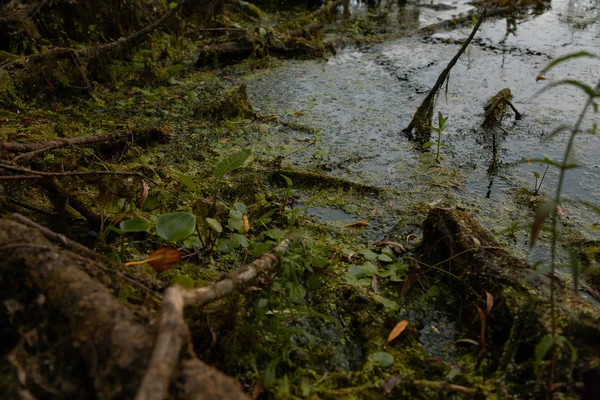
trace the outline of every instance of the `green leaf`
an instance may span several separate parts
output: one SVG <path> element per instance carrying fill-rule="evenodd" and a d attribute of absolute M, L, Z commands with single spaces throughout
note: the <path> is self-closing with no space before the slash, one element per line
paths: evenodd
<path fill-rule="evenodd" d="M 593 54 L 586 51 L 578 51 L 580 52 L 571 53 L 557 58 L 553 60 L 545 67 L 540 71 L 539 76 L 544 74 L 555 66 L 564 62 L 571 59 L 584 57 L 593 58 L 599 58 L 598 55 Z"/>
<path fill-rule="evenodd" d="M 297 284 L 299 285 L 292 285 L 289 289 L 289 296 L 290 300 L 294 301 L 301 300 L 306 296 L 307 292 L 305 288 L 301 285 Z"/>
<path fill-rule="evenodd" d="M 293 183 L 292 179 L 285 175 L 281 174 L 280 175 L 286 182 L 288 188 L 289 188 L 293 187 Z"/>
<path fill-rule="evenodd" d="M 247 214 L 247 209 L 246 205 L 242 203 L 236 202 L 234 205 L 235 209 L 241 213 L 243 216 L 243 214 Z"/>
<path fill-rule="evenodd" d="M 194 235 L 187 238 L 183 241 L 184 248 L 185 247 L 189 249 L 193 249 L 194 247 L 199 248 L 203 248 L 202 243 L 199 238 L 199 237 Z"/>
<path fill-rule="evenodd" d="M 537 97 L 548 90 L 561 85 L 566 85 L 573 86 L 582 90 L 590 97 L 593 98 L 598 96 L 594 88 L 579 81 L 572 79 L 564 79 L 559 81 L 553 82 L 547 85 L 538 91 L 533 97 Z"/>
<path fill-rule="evenodd" d="M 392 262 L 393 260 L 389 255 L 383 254 L 381 254 L 377 256 L 377 258 L 378 260 L 384 262 Z"/>
<path fill-rule="evenodd" d="M 371 355 L 372 360 L 377 364 L 382 367 L 384 368 L 392 365 L 394 361 L 394 356 L 386 352 L 376 352 Z"/>
<path fill-rule="evenodd" d="M 244 248 L 248 248 L 250 244 L 246 236 L 240 234 L 236 234 L 232 236 L 232 240 L 236 241 L 240 246 Z"/>
<path fill-rule="evenodd" d="M 546 334 L 548 335 L 543 336 L 539 343 L 535 346 L 535 352 L 534 373 L 537 375 L 539 372 L 541 364 L 544 359 L 554 344 L 554 337 L 550 334 Z"/>
<path fill-rule="evenodd" d="M 373 300 L 381 304 L 385 307 L 391 310 L 395 311 L 399 309 L 399 304 L 395 301 L 382 296 L 381 295 L 375 294 L 376 295 L 372 295 Z"/>
<path fill-rule="evenodd" d="M 171 213 L 163 214 L 158 217 L 156 226 L 157 234 L 162 238 L 168 241 L 175 242 L 185 238 L 193 233 L 196 227 L 196 217 L 192 214 L 188 212 L 173 212 Z"/>
<path fill-rule="evenodd" d="M 213 172 L 214 176 L 218 179 L 221 179 L 226 174 L 234 170 L 242 167 L 247 159 L 251 154 L 251 150 L 244 150 L 227 157 L 221 161 L 215 168 Z"/>
<path fill-rule="evenodd" d="M 151 227 L 151 223 L 149 221 L 141 219 L 130 219 L 121 221 L 119 226 L 121 231 L 124 233 L 141 232 L 148 232 Z"/>
<path fill-rule="evenodd" d="M 174 172 L 178 180 L 183 184 L 190 190 L 195 193 L 200 193 L 200 189 L 196 185 L 191 177 L 180 172 L 175 170 Z"/>
<path fill-rule="evenodd" d="M 270 251 L 271 248 L 273 247 L 272 244 L 262 242 L 258 242 L 253 244 L 253 257 L 259 257 Z"/>
<path fill-rule="evenodd" d="M 178 6 L 178 3 L 174 2 L 171 2 L 169 5 L 169 10 L 171 10 Z"/>
<path fill-rule="evenodd" d="M 267 306 L 269 302 L 270 301 L 266 298 L 262 298 L 260 299 L 259 299 L 256 305 L 257 308 L 263 308 Z"/>
<path fill-rule="evenodd" d="M 278 364 L 279 360 L 275 359 L 270 362 L 269 363 L 265 369 L 263 375 L 263 383 L 264 387 L 268 389 L 273 386 L 276 380 L 276 368 Z"/>
<path fill-rule="evenodd" d="M 228 228 L 232 231 L 240 233 L 244 233 L 245 229 L 244 223 L 243 220 L 233 219 L 235 218 L 230 218 L 228 221 Z"/>
<path fill-rule="evenodd" d="M 368 249 L 362 249 L 358 251 L 358 253 L 364 256 L 366 260 L 372 261 L 376 259 L 377 258 L 377 254 L 374 252 Z"/>
<path fill-rule="evenodd" d="M 219 251 L 223 253 L 229 253 L 240 247 L 240 243 L 238 241 L 231 239 L 221 239 L 219 242 Z"/>
<path fill-rule="evenodd" d="M 237 220 L 241 221 L 243 217 L 243 215 L 240 211 L 236 210 L 231 210 L 229 214 L 231 218 Z"/>
<path fill-rule="evenodd" d="M 423 144 L 423 148 L 426 149 L 434 145 L 436 143 L 432 141 L 429 141 Z"/>
<path fill-rule="evenodd" d="M 367 277 L 371 277 L 376 274 L 377 270 L 377 267 L 372 264 L 366 263 L 368 264 L 360 265 L 351 265 L 349 268 L 348 272 L 352 275 L 357 278 Z"/>
<path fill-rule="evenodd" d="M 172 278 L 170 282 L 171 285 L 178 284 L 184 288 L 189 289 L 193 289 L 195 286 L 195 280 L 190 277 L 186 275 L 181 274 Z"/>
<path fill-rule="evenodd" d="M 533 171 L 533 174 L 536 179 L 539 179 L 541 177 L 539 173 L 535 171 Z"/>
<path fill-rule="evenodd" d="M 223 231 L 222 225 L 216 219 L 210 218 L 205 218 L 206 223 L 208 224 L 210 228 L 214 230 L 215 232 L 220 233 Z"/>
<path fill-rule="evenodd" d="M 574 363 L 577 361 L 578 355 L 576 348 L 574 346 L 571 341 L 569 341 L 566 337 L 562 336 L 558 336 L 557 338 L 557 342 L 561 343 L 561 347 L 565 344 L 569 346 L 571 353 L 571 362 Z"/>

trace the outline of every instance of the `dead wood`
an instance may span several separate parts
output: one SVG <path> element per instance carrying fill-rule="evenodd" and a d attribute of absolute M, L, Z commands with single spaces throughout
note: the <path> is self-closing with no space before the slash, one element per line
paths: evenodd
<path fill-rule="evenodd" d="M 0 68 L 8 73 L 15 85 L 25 85 L 38 83 L 51 78 L 58 70 L 67 77 L 71 76 L 70 82 L 81 82 L 91 93 L 92 89 L 88 79 L 88 66 L 94 61 L 136 46 L 146 40 L 150 34 L 179 12 L 185 0 L 182 1 L 158 19 L 128 36 L 103 45 L 82 49 L 58 47 L 36 54 L 11 60 L 2 64 Z M 67 64 L 60 64 L 66 60 Z"/>
<path fill-rule="evenodd" d="M 431 130 L 433 113 L 439 89 L 440 89 L 449 77 L 449 73 L 460 57 L 464 52 L 478 30 L 486 16 L 486 10 L 485 7 L 471 33 L 459 50 L 439 76 L 435 84 L 432 88 L 415 113 L 410 123 L 402 132 L 422 146 L 430 139 L 430 134 Z M 413 136 L 413 129 L 415 133 Z"/>
<path fill-rule="evenodd" d="M 184 308 L 190 306 L 201 307 L 236 292 L 254 281 L 258 275 L 274 267 L 280 261 L 275 253 L 285 251 L 290 243 L 286 240 L 274 248 L 272 252 L 266 254 L 247 265 L 226 276 L 222 280 L 207 287 L 192 289 L 185 289 L 177 285 L 173 286 L 166 290 L 161 309 L 159 331 L 151 361 L 135 399 L 138 400 L 159 400 L 164 398 L 167 392 L 178 361 L 178 355 L 184 347 L 190 344 L 190 334 L 184 316 Z M 232 395 L 222 399 L 234 399 L 239 398 Z"/>
<path fill-rule="evenodd" d="M 12 299 L 23 304 L 22 309 L 33 317 L 41 313 L 46 316 L 46 323 L 37 325 L 38 344 L 32 347 L 21 341 L 13 351 L 28 378 L 27 383 L 35 387 L 35 393 L 46 393 L 45 397 L 116 399 L 133 398 L 138 389 L 152 353 L 154 333 L 145 310 L 127 306 L 116 299 L 109 290 L 82 271 L 82 267 L 93 269 L 98 266 L 96 262 L 53 244 L 37 228 L 33 229 L 16 221 L 0 220 L 0 280 L 2 301 Z M 181 385 L 170 386 L 169 397 L 176 399 L 241 399 L 245 397 L 238 384 L 233 380 L 198 360 L 190 348 L 184 348 L 173 356 L 183 361 L 172 377 Z M 43 359 L 31 362 L 44 354 L 47 358 L 53 352 L 51 365 L 41 365 Z M 35 350 L 40 345 L 45 349 L 42 355 Z M 53 337 L 54 341 L 47 341 L 47 337 Z"/>
<path fill-rule="evenodd" d="M 239 62 L 253 55 L 259 58 L 269 55 L 284 57 L 304 57 L 314 55 L 322 55 L 325 51 L 325 47 L 316 44 L 302 37 L 302 33 L 294 32 L 299 36 L 293 36 L 279 33 L 274 31 L 269 31 L 264 37 L 254 32 L 250 32 L 246 35 L 234 41 L 222 42 L 215 42 L 207 45 L 202 49 L 196 62 L 196 67 L 201 67 L 218 65 L 222 66 Z"/>
<path fill-rule="evenodd" d="M 21 153 L 25 153 L 18 156 L 11 160 L 13 164 L 19 161 L 24 161 L 29 159 L 44 152 L 66 147 L 73 146 L 99 143 L 108 144 L 117 143 L 121 141 L 130 139 L 140 144 L 145 142 L 166 140 L 169 136 L 165 131 L 154 128 L 141 131 L 120 131 L 92 136 L 77 137 L 73 137 L 42 142 L 30 143 L 8 142 L 0 142 L 0 152 Z"/>
<path fill-rule="evenodd" d="M 534 349 L 543 337 L 551 332 L 549 296 L 550 277 L 535 271 L 526 263 L 502 248 L 491 235 L 464 211 L 457 209 L 436 208 L 431 211 L 423 225 L 423 240 L 419 252 L 432 263 L 436 263 L 443 269 L 422 267 L 450 287 L 453 294 L 460 299 L 463 318 L 466 324 L 472 326 L 474 334 L 480 330 L 481 323 L 475 308 L 486 309 L 486 291 L 493 296 L 493 307 L 487 317 L 487 330 L 484 337 L 485 349 L 482 364 L 500 378 L 496 381 L 506 385 L 505 389 L 526 397 L 539 397 L 541 388 L 535 387 L 536 377 L 534 373 Z M 576 361 L 572 361 L 568 345 L 561 349 L 555 382 L 564 382 L 566 391 L 573 394 L 578 386 L 583 388 L 584 395 L 593 393 L 594 378 L 600 371 L 600 308 L 580 297 L 554 276 L 555 280 L 559 333 L 572 343 L 578 354 Z"/>

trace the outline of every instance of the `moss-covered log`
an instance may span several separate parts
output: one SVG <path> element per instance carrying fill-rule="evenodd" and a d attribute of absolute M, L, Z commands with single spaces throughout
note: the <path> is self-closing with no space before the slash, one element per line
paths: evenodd
<path fill-rule="evenodd" d="M 531 266 L 502 248 L 491 235 L 469 215 L 460 209 L 435 208 L 431 211 L 423 226 L 424 236 L 420 251 L 427 264 L 441 262 L 442 270 L 433 267 L 429 271 L 450 288 L 456 302 L 449 301 L 450 306 L 461 310 L 463 322 L 471 326 L 474 332 L 481 332 L 481 313 L 476 309 L 486 310 L 486 292 L 493 296 L 493 307 L 484 320 L 486 327 L 478 366 L 485 375 L 494 377 L 500 390 L 528 398 L 540 398 L 547 389 L 550 367 L 547 362 L 536 377 L 536 347 L 543 337 L 551 333 L 551 318 L 549 288 L 551 278 L 540 272 L 533 270 Z M 564 345 L 557 350 L 556 369 L 553 379 L 553 388 L 572 396 L 578 393 L 585 398 L 596 393 L 600 371 L 600 308 L 579 296 L 555 277 L 556 314 L 557 334 L 567 339 L 576 351 L 576 359 L 572 358 L 573 354 L 569 345 Z"/>

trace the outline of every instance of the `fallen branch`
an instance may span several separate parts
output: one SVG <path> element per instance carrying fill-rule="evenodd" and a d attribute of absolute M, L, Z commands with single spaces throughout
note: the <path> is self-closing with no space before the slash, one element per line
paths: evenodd
<path fill-rule="evenodd" d="M 451 70 L 472 40 L 482 23 L 486 15 L 485 7 L 471 33 L 459 50 L 439 76 L 435 84 L 421 104 L 415 113 L 409 125 L 403 131 L 408 137 L 413 138 L 421 147 L 430 140 L 430 136 L 433 113 L 437 96 L 439 90 L 447 79 Z M 417 134 L 412 135 L 414 129 Z"/>
<path fill-rule="evenodd" d="M 185 289 L 177 285 L 171 287 L 166 290 L 160 314 L 160 324 L 155 346 L 150 363 L 136 396 L 135 400 L 161 400 L 165 398 L 177 365 L 181 351 L 190 340 L 190 334 L 184 316 L 184 308 L 188 306 L 202 307 L 208 304 L 238 291 L 246 285 L 252 282 L 260 274 L 271 269 L 279 262 L 279 257 L 275 254 L 286 250 L 289 245 L 289 241 L 285 240 L 275 247 L 272 252 L 266 254 L 247 265 L 228 275 L 220 281 L 206 287 L 194 289 Z"/>
<path fill-rule="evenodd" d="M 42 152 L 52 150 L 69 146 L 89 144 L 103 142 L 108 143 L 131 138 L 139 141 L 147 137 L 155 137 L 158 139 L 167 137 L 166 133 L 158 129 L 153 128 L 142 132 L 120 131 L 104 134 L 92 136 L 76 137 L 54 140 L 45 142 L 35 143 L 0 142 L 0 152 L 25 153 L 14 158 L 11 163 L 15 164 L 17 160 L 23 160 L 28 159 Z"/>
<path fill-rule="evenodd" d="M 144 175 L 136 172 L 122 171 L 77 171 L 55 172 L 49 172 L 33 170 L 23 167 L 0 163 L 0 168 L 2 168 L 11 171 L 21 172 L 31 174 L 30 177 L 41 178 L 48 177 L 71 176 L 98 175 L 120 175 L 137 176 L 141 178 L 146 179 Z M 0 176 L 0 179 L 6 179 L 12 176 Z"/>

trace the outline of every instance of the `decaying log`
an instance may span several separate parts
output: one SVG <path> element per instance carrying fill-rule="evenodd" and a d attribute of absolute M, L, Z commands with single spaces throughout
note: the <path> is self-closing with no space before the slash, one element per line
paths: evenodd
<path fill-rule="evenodd" d="M 214 66 L 217 65 L 221 66 L 239 62 L 254 54 L 259 58 L 266 55 L 272 55 L 284 57 L 299 57 L 322 53 L 324 48 L 319 48 L 309 41 L 299 36 L 280 35 L 274 32 L 269 32 L 263 37 L 259 37 L 256 33 L 252 32 L 247 35 L 240 38 L 234 41 L 224 42 L 217 42 L 209 44 L 202 49 L 196 62 L 196 67 Z M 298 34 L 295 30 L 293 33 Z"/>
<path fill-rule="evenodd" d="M 41 232 L 15 221 L 1 219 L 0 224 L 0 282 L 2 303 L 8 300 L 24 303 L 22 309 L 29 313 L 46 315 L 47 322 L 36 327 L 38 340 L 54 336 L 53 342 L 44 342 L 46 357 L 54 351 L 51 365 L 38 365 L 38 370 L 27 370 L 33 364 L 26 359 L 17 360 L 30 380 L 39 375 L 40 371 L 60 373 L 59 381 L 71 384 L 48 388 L 58 393 L 47 394 L 54 398 L 81 398 L 116 399 L 134 398 L 152 354 L 155 334 L 146 312 L 129 307 L 117 300 L 106 287 L 95 281 L 80 268 L 86 262 L 93 268 L 94 261 L 53 244 Z M 239 385 L 232 379 L 199 361 L 189 346 L 174 355 L 181 363 L 172 377 L 179 383 L 168 387 L 171 399 L 241 399 L 246 397 Z M 36 358 L 36 348 L 27 347 L 21 340 L 20 350 L 13 351 L 14 357 Z M 44 389 L 37 385 L 36 392 L 42 393 Z M 61 394 L 61 389 L 71 391 Z"/>
<path fill-rule="evenodd" d="M 497 378 L 496 382 L 505 385 L 505 391 L 513 391 L 523 397 L 538 398 L 546 387 L 547 378 L 534 375 L 535 356 L 534 351 L 541 338 L 551 333 L 551 320 L 549 291 L 551 278 L 534 270 L 527 263 L 504 250 L 491 235 L 468 214 L 460 209 L 435 208 L 429 214 L 423 226 L 423 240 L 419 252 L 427 264 L 423 264 L 426 271 L 428 263 L 438 263 L 443 271 L 436 267 L 427 271 L 453 290 L 453 296 L 460 300 L 456 305 L 467 325 L 471 325 L 476 333 L 481 323 L 475 308 L 486 309 L 486 291 L 493 296 L 493 307 L 487 316 L 485 340 L 484 364 Z M 578 391 L 583 397 L 592 396 L 597 387 L 600 374 L 600 307 L 584 299 L 555 277 L 556 310 L 558 325 L 558 334 L 566 338 L 577 351 L 577 359 L 572 361 L 569 346 L 563 346 L 558 352 L 554 382 L 570 395 Z"/>

